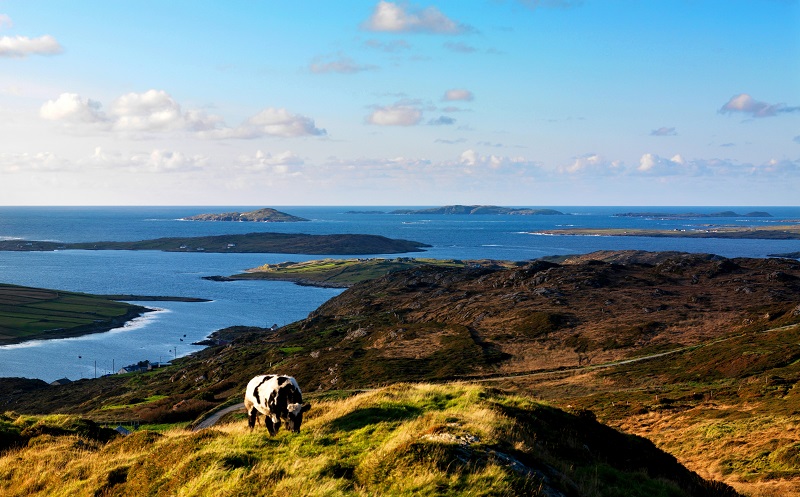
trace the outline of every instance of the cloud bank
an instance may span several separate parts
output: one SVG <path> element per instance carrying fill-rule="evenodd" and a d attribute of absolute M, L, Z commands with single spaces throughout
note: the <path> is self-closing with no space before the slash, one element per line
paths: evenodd
<path fill-rule="evenodd" d="M 128 133 L 186 132 L 202 138 L 215 139 L 225 139 L 229 138 L 248 139 L 272 136 L 283 137 L 322 136 L 326 134 L 326 130 L 316 127 L 314 120 L 305 116 L 294 114 L 283 108 L 269 107 L 252 116 L 236 127 L 227 127 L 222 117 L 208 114 L 202 110 L 194 109 L 183 111 L 180 105 L 165 91 L 152 89 L 142 93 L 129 93 L 121 96 L 111 103 L 108 114 L 102 110 L 102 104 L 74 93 L 63 93 L 56 99 L 45 102 L 40 109 L 40 118 L 72 125 L 79 124 L 90 124 L 101 130 Z"/>

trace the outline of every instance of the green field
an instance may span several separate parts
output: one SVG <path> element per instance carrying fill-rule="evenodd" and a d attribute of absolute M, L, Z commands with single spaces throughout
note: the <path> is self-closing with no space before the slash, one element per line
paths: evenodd
<path fill-rule="evenodd" d="M 85 294 L 4 284 L 0 284 L 0 344 L 8 344 L 34 339 L 59 338 L 106 330 L 122 325 L 126 321 L 138 316 L 145 312 L 144 308 L 91 295 Z"/>

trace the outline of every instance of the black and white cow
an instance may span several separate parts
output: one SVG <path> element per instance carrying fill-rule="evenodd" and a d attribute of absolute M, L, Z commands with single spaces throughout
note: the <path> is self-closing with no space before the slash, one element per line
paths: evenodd
<path fill-rule="evenodd" d="M 303 413 L 310 409 L 311 403 L 303 404 L 301 391 L 294 377 L 282 375 L 259 375 L 250 380 L 246 388 L 244 399 L 245 408 L 248 415 L 248 424 L 252 431 L 260 414 L 264 415 L 264 422 L 271 435 L 275 435 L 284 420 L 287 430 L 299 432 L 302 421 Z"/>

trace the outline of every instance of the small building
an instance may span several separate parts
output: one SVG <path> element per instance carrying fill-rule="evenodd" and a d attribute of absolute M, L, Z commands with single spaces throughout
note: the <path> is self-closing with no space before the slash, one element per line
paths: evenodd
<path fill-rule="evenodd" d="M 131 431 L 127 429 L 120 425 L 118 425 L 115 429 L 117 432 L 124 436 L 130 435 L 131 433 Z"/>
<path fill-rule="evenodd" d="M 65 378 L 58 379 L 50 383 L 51 386 L 60 386 L 72 383 L 72 381 L 65 377 Z"/>

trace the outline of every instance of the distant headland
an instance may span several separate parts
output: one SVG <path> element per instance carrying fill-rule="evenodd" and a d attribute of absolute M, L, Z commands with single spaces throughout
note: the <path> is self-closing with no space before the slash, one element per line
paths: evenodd
<path fill-rule="evenodd" d="M 615 217 L 640 217 L 666 219 L 682 219 L 705 218 L 745 217 L 772 217 L 771 213 L 760 211 L 755 211 L 744 214 L 739 214 L 732 211 L 721 211 L 723 212 L 709 213 L 669 213 L 647 212 L 631 212 L 614 214 Z"/>
<path fill-rule="evenodd" d="M 397 214 L 406 215 L 410 214 L 437 215 L 566 215 L 558 210 L 549 209 L 515 208 L 504 207 L 489 205 L 449 205 L 449 206 L 421 209 L 400 209 L 387 212 L 371 210 L 369 211 L 348 211 L 347 214 Z"/>
<path fill-rule="evenodd" d="M 181 218 L 181 220 L 192 221 L 218 221 L 241 222 L 301 222 L 310 220 L 300 217 L 291 215 L 271 208 L 264 208 L 256 210 L 245 212 L 210 213 L 197 215 Z"/>

